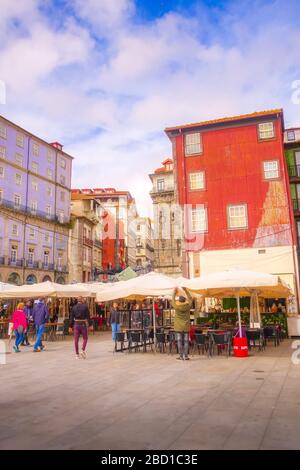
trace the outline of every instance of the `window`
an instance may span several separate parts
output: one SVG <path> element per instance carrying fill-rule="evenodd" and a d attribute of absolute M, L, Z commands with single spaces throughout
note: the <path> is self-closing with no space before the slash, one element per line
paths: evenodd
<path fill-rule="evenodd" d="M 46 208 L 46 213 L 48 218 L 52 216 L 51 215 L 52 211 L 51 206 L 48 205 Z"/>
<path fill-rule="evenodd" d="M 205 184 L 204 171 L 199 172 L 191 173 L 189 174 L 190 178 L 190 190 L 198 190 L 203 189 L 205 188 Z"/>
<path fill-rule="evenodd" d="M 32 162 L 31 166 L 32 172 L 36 173 L 37 175 L 38 171 L 38 163 L 36 162 Z"/>
<path fill-rule="evenodd" d="M 60 210 L 58 213 L 58 219 L 60 223 L 64 223 L 64 211 Z"/>
<path fill-rule="evenodd" d="M 18 236 L 18 226 L 17 224 L 13 224 L 12 227 L 12 235 L 14 236 Z"/>
<path fill-rule="evenodd" d="M 16 145 L 22 148 L 24 147 L 24 135 L 19 133 L 17 133 L 16 140 Z"/>
<path fill-rule="evenodd" d="M 245 204 L 241 205 L 234 205 L 228 206 L 228 228 L 231 229 L 238 229 L 247 228 L 248 223 L 247 218 L 247 206 L 248 205 Z"/>
<path fill-rule="evenodd" d="M 295 132 L 294 130 L 290 130 L 288 131 L 287 132 L 287 140 L 290 141 L 295 141 Z"/>
<path fill-rule="evenodd" d="M 4 178 L 5 174 L 5 170 L 4 167 L 0 167 L 0 178 Z"/>
<path fill-rule="evenodd" d="M 44 258 L 43 263 L 44 261 L 44 266 L 48 266 L 49 264 L 49 251 L 44 251 Z"/>
<path fill-rule="evenodd" d="M 262 140 L 271 139 L 275 137 L 274 123 L 272 122 L 265 122 L 267 123 L 262 123 L 258 124 L 259 139 Z"/>
<path fill-rule="evenodd" d="M 62 185 L 66 185 L 65 184 L 66 181 L 65 176 L 61 175 L 60 178 L 60 182 Z"/>
<path fill-rule="evenodd" d="M 1 124 L 0 125 L 0 138 L 6 139 L 7 137 L 7 130 L 5 126 Z"/>
<path fill-rule="evenodd" d="M 3 199 L 3 191 L 4 190 L 0 189 L 0 203 L 2 203 Z"/>
<path fill-rule="evenodd" d="M 30 209 L 32 214 L 36 214 L 37 208 L 37 202 L 38 201 L 35 200 L 31 201 Z"/>
<path fill-rule="evenodd" d="M 52 190 L 51 186 L 48 186 L 47 189 L 47 195 L 50 197 L 52 197 Z"/>
<path fill-rule="evenodd" d="M 185 155 L 191 155 L 198 154 L 202 153 L 202 143 L 201 134 L 197 132 L 198 133 L 194 133 L 186 134 L 185 137 Z"/>
<path fill-rule="evenodd" d="M 23 157 L 22 155 L 17 153 L 15 156 L 16 163 L 20 166 L 23 166 Z"/>
<path fill-rule="evenodd" d="M 14 206 L 15 208 L 19 208 L 21 204 L 21 199 L 20 195 L 15 194 L 14 197 Z"/>
<path fill-rule="evenodd" d="M 157 182 L 157 190 L 160 191 L 164 191 L 165 184 L 165 180 L 163 179 L 158 179 Z"/>
<path fill-rule="evenodd" d="M 0 146 L 0 158 L 6 158 L 6 147 L 4 146 Z"/>
<path fill-rule="evenodd" d="M 36 192 L 38 191 L 38 182 L 34 181 L 32 181 L 32 190 Z"/>
<path fill-rule="evenodd" d="M 272 161 L 265 161 L 263 162 L 264 174 L 264 178 L 267 179 L 275 179 L 279 178 L 279 168 L 278 161 L 276 160 Z"/>
<path fill-rule="evenodd" d="M 52 169 L 48 168 L 47 171 L 47 177 L 50 179 L 54 178 L 53 177 L 53 173 Z"/>
<path fill-rule="evenodd" d="M 30 227 L 29 230 L 29 236 L 30 238 L 34 238 L 35 236 L 35 229 L 32 227 Z"/>
<path fill-rule="evenodd" d="M 15 263 L 17 260 L 17 246 L 12 246 L 11 249 L 11 262 Z"/>
<path fill-rule="evenodd" d="M 34 248 L 29 248 L 28 253 L 28 262 L 29 264 L 33 264 L 34 262 Z"/>
<path fill-rule="evenodd" d="M 45 242 L 49 242 L 50 240 L 50 233 L 49 232 L 45 232 Z"/>
<path fill-rule="evenodd" d="M 137 231 L 141 231 L 140 230 L 141 227 L 139 223 L 137 226 Z"/>
<path fill-rule="evenodd" d="M 61 202 L 65 202 L 65 192 L 61 191 L 60 194 L 60 198 Z"/>
<path fill-rule="evenodd" d="M 191 231 L 194 232 L 203 232 L 207 231 L 207 209 L 205 208 L 197 208 L 191 210 Z"/>
<path fill-rule="evenodd" d="M 17 173 L 15 175 L 15 182 L 17 185 L 21 185 L 22 183 L 22 175 Z"/>
<path fill-rule="evenodd" d="M 39 156 L 39 145 L 37 143 L 33 143 L 32 148 L 32 152 L 34 156 Z"/>
<path fill-rule="evenodd" d="M 60 165 L 62 169 L 65 169 L 66 167 L 66 160 L 62 158 L 60 160 Z"/>
<path fill-rule="evenodd" d="M 49 163 L 52 163 L 53 159 L 53 151 L 49 149 L 48 150 L 47 155 L 47 159 Z"/>
<path fill-rule="evenodd" d="M 57 260 L 57 265 L 60 269 L 62 266 L 62 256 L 63 255 L 59 254 Z"/>

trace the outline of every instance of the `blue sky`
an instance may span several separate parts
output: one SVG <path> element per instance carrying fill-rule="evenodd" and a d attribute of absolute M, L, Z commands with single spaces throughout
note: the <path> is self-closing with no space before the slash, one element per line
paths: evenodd
<path fill-rule="evenodd" d="M 59 0 L 1 0 L 0 33 L 0 79 L 6 84 L 6 104 L 0 104 L 0 113 L 49 141 L 60 140 L 74 157 L 73 187 L 116 187 L 130 190 L 136 198 L 141 214 L 151 214 L 150 183 L 148 176 L 171 152 L 170 144 L 163 131 L 166 126 L 278 107 L 284 107 L 286 125 L 300 125 L 300 105 L 292 99 L 295 82 L 300 79 L 300 6 L 298 0 L 223 0 Z"/>

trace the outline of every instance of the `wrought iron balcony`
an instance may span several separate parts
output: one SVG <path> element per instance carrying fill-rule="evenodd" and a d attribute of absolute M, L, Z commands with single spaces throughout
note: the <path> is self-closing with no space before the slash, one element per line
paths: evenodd
<path fill-rule="evenodd" d="M 26 260 L 26 266 L 33 269 L 34 268 L 39 268 L 39 264 L 38 261 L 34 261 Z"/>
<path fill-rule="evenodd" d="M 300 212 L 300 199 L 297 198 L 293 198 L 292 200 L 293 208 L 294 212 Z"/>
<path fill-rule="evenodd" d="M 100 248 L 102 248 L 102 240 L 96 239 L 95 238 L 94 243 L 95 247 Z"/>
<path fill-rule="evenodd" d="M 8 265 L 12 266 L 21 267 L 22 267 L 24 263 L 23 264 L 23 259 L 15 259 L 9 258 L 8 261 Z"/>
<path fill-rule="evenodd" d="M 15 202 L 7 200 L 8 199 L 0 199 L 0 206 L 14 211 L 35 217 L 37 217 L 62 224 L 65 224 L 69 222 L 68 218 L 65 215 L 64 217 L 53 214 L 50 215 L 49 213 L 28 207 L 24 205 L 20 204 L 16 204 Z"/>
<path fill-rule="evenodd" d="M 291 166 L 288 166 L 288 171 L 290 178 L 300 178 L 300 165 L 295 165 Z"/>
<path fill-rule="evenodd" d="M 86 237 L 83 237 L 83 243 L 88 246 L 91 247 L 93 247 L 93 240 Z"/>
<path fill-rule="evenodd" d="M 54 264 L 52 263 L 42 263 L 42 269 L 52 271 L 54 270 Z"/>
<path fill-rule="evenodd" d="M 66 265 L 60 266 L 61 265 L 56 265 L 55 268 L 56 271 L 66 273 L 68 272 L 67 266 Z"/>

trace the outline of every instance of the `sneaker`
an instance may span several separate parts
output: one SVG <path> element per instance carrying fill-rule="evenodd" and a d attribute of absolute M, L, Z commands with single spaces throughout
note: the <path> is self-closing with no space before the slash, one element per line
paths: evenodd
<path fill-rule="evenodd" d="M 185 355 L 184 360 L 190 360 L 190 359 L 187 355 L 186 357 Z"/>
<path fill-rule="evenodd" d="M 40 349 L 33 349 L 33 352 L 41 352 Z"/>
<path fill-rule="evenodd" d="M 83 349 L 80 354 L 83 359 L 86 359 L 87 355 L 86 357 L 86 353 Z"/>
<path fill-rule="evenodd" d="M 76 354 L 75 358 L 78 360 L 79 358 L 80 360 L 80 358 L 79 354 Z"/>
<path fill-rule="evenodd" d="M 13 346 L 13 349 L 15 353 L 17 353 L 21 351 L 15 346 Z"/>
<path fill-rule="evenodd" d="M 40 349 L 42 352 L 45 348 L 45 346 L 43 345 L 42 346 L 41 344 Z"/>
<path fill-rule="evenodd" d="M 175 358 L 178 360 L 183 360 L 183 357 L 181 356 L 179 357 Z"/>

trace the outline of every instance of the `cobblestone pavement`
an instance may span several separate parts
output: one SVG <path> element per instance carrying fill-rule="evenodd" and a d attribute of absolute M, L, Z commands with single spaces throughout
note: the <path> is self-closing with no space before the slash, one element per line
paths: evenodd
<path fill-rule="evenodd" d="M 100 333 L 89 337 L 87 360 L 76 360 L 71 339 L 46 344 L 46 350 L 40 353 L 33 353 L 31 348 L 23 348 L 21 354 L 7 353 L 7 365 L 0 365 L 1 382 L 0 403 L 0 449 L 249 449 L 300 449 L 300 365 L 293 365 L 291 358 L 292 353 L 291 340 L 285 340 L 277 349 L 269 345 L 264 353 L 255 352 L 250 358 L 237 358 L 193 356 L 189 362 L 176 361 L 176 355 L 145 353 L 114 353 L 109 333 Z"/>

